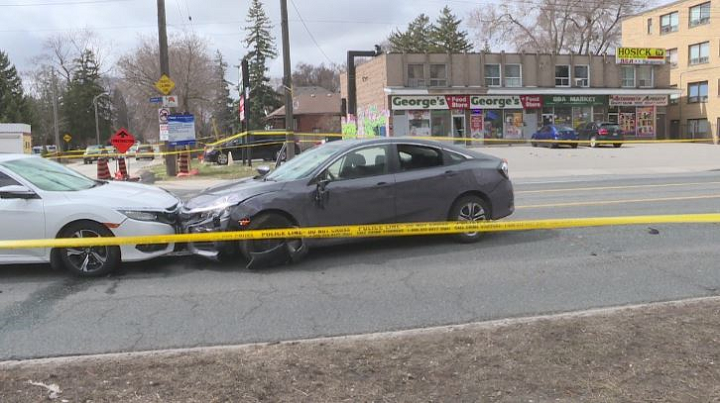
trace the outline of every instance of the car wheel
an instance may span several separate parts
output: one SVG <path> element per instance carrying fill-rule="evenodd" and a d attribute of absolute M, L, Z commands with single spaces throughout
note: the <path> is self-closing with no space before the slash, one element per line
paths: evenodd
<path fill-rule="evenodd" d="M 538 147 L 538 143 L 536 142 L 531 142 L 531 146 L 534 147 Z"/>
<path fill-rule="evenodd" d="M 596 136 L 592 136 L 590 139 L 590 143 L 589 144 L 591 148 L 597 148 L 598 146 L 597 140 Z"/>
<path fill-rule="evenodd" d="M 456 201 L 451 210 L 449 219 L 452 221 L 472 221 L 474 222 L 487 220 L 489 215 L 489 210 L 485 201 L 479 197 L 475 196 L 466 196 Z M 482 235 L 481 231 L 471 233 L 462 233 L 453 235 L 456 241 L 464 243 L 470 243 L 479 241 Z"/>
<path fill-rule="evenodd" d="M 578 144 L 577 143 L 573 143 L 572 145 L 571 143 L 571 147 L 574 149 L 578 148 Z"/>
<path fill-rule="evenodd" d="M 217 157 L 217 161 L 216 161 L 218 165 L 227 165 L 229 159 L 227 154 L 223 153 L 219 153 Z"/>
<path fill-rule="evenodd" d="M 117 246 L 101 246 L 99 247 L 77 248 L 67 248 L 57 249 L 53 251 L 52 255 L 54 262 L 52 262 L 53 267 L 61 267 L 76 275 L 84 277 L 96 277 L 105 275 L 112 272 L 119 266 L 121 258 L 120 248 Z M 112 237 L 113 235 L 110 230 L 101 224 L 90 221 L 81 221 L 72 224 L 67 227 L 59 234 L 59 238 L 81 238 L 104 237 Z"/>
<path fill-rule="evenodd" d="M 267 240 L 250 240 L 240 242 L 240 252 L 248 261 L 248 269 L 257 269 L 275 266 L 298 261 L 302 259 L 307 253 L 307 247 L 302 239 L 269 239 Z M 296 226 L 289 219 L 282 215 L 273 213 L 268 213 L 254 217 L 247 229 L 251 230 L 291 228 Z"/>
<path fill-rule="evenodd" d="M 615 148 L 620 148 L 622 145 L 622 143 L 614 143 L 613 146 Z"/>

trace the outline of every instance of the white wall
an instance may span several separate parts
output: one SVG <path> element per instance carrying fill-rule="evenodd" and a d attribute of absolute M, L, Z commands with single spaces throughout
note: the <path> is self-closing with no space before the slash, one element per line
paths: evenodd
<path fill-rule="evenodd" d="M 23 135 L 20 133 L 15 134 L 11 133 L 0 133 L 0 153 L 23 153 Z"/>

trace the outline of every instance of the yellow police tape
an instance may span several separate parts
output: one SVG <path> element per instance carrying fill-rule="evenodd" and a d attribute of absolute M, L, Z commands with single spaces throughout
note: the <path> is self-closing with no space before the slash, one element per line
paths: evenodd
<path fill-rule="evenodd" d="M 276 229 L 166 235 L 119 237 L 21 240 L 0 241 L 0 249 L 63 248 L 79 248 L 95 246 L 110 246 L 148 244 L 165 244 L 199 242 L 221 242 L 263 239 L 330 238 L 363 238 L 453 234 L 473 232 L 495 232 L 564 229 L 572 228 L 661 224 L 677 224 L 720 223 L 720 214 L 687 214 L 683 215 L 659 215 L 557 219 L 491 222 L 434 222 L 318 227 Z"/>

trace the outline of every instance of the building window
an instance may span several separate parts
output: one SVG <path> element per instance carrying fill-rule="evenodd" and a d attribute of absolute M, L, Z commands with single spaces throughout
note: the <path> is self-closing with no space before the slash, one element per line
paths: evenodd
<path fill-rule="evenodd" d="M 709 125 L 707 119 L 687 119 L 687 127 L 688 133 L 692 138 L 705 137 L 709 136 Z"/>
<path fill-rule="evenodd" d="M 522 87 L 522 68 L 520 64 L 506 64 L 505 67 L 505 87 Z"/>
<path fill-rule="evenodd" d="M 704 43 L 695 44 L 689 46 L 689 65 L 694 65 L 708 63 L 709 61 L 709 42 L 702 42 Z"/>
<path fill-rule="evenodd" d="M 435 87 L 442 87 L 447 86 L 447 66 L 444 64 L 430 64 L 430 86 Z"/>
<path fill-rule="evenodd" d="M 494 87 L 501 86 L 501 68 L 500 64 L 486 64 L 484 69 L 485 73 L 485 85 L 488 87 Z"/>
<path fill-rule="evenodd" d="M 708 98 L 708 81 L 702 82 L 688 83 L 688 103 L 702 103 L 707 102 Z"/>
<path fill-rule="evenodd" d="M 653 20 L 652 18 L 648 18 L 647 21 L 647 33 L 648 35 L 652 34 L 652 30 Z"/>
<path fill-rule="evenodd" d="M 422 87 L 426 86 L 425 78 L 424 73 L 424 64 L 408 64 L 408 87 Z"/>
<path fill-rule="evenodd" d="M 654 71 L 652 66 L 637 66 L 637 78 L 638 86 L 642 88 L 648 88 L 653 87 L 653 79 Z"/>
<path fill-rule="evenodd" d="M 667 62 L 670 64 L 671 68 L 677 68 L 678 66 L 678 52 L 677 48 L 672 48 L 674 49 L 668 49 L 667 52 Z"/>
<path fill-rule="evenodd" d="M 690 15 L 689 26 L 693 27 L 701 25 L 708 24 L 710 20 L 710 1 L 690 8 Z"/>
<path fill-rule="evenodd" d="M 621 87 L 634 88 L 635 86 L 635 70 L 634 66 L 621 66 Z"/>
<path fill-rule="evenodd" d="M 660 30 L 661 34 L 665 34 L 674 32 L 678 31 L 679 20 L 679 16 L 678 12 L 675 12 L 663 15 L 660 18 L 661 29 Z"/>
<path fill-rule="evenodd" d="M 589 65 L 575 65 L 573 71 L 573 76 L 574 82 L 576 87 L 589 87 L 590 85 Z"/>
<path fill-rule="evenodd" d="M 570 86 L 570 65 L 555 65 L 555 86 L 564 87 Z"/>

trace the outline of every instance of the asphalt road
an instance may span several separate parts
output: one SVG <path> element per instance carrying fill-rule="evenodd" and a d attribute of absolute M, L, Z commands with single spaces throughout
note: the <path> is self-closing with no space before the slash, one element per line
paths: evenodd
<path fill-rule="evenodd" d="M 0 267 L 0 360 L 281 340 L 403 329 L 565 311 L 720 294 L 720 225 L 641 226 L 488 234 L 480 244 L 458 245 L 443 237 L 384 240 L 314 250 L 302 264 L 259 272 L 248 272 L 241 263 L 217 264 L 194 258 L 171 257 L 144 264 L 126 265 L 120 274 L 103 279 L 77 280 L 43 266 Z M 586 180 L 528 180 L 516 183 L 518 211 L 511 219 L 720 212 L 720 172 L 702 174 L 653 176 Z"/>

